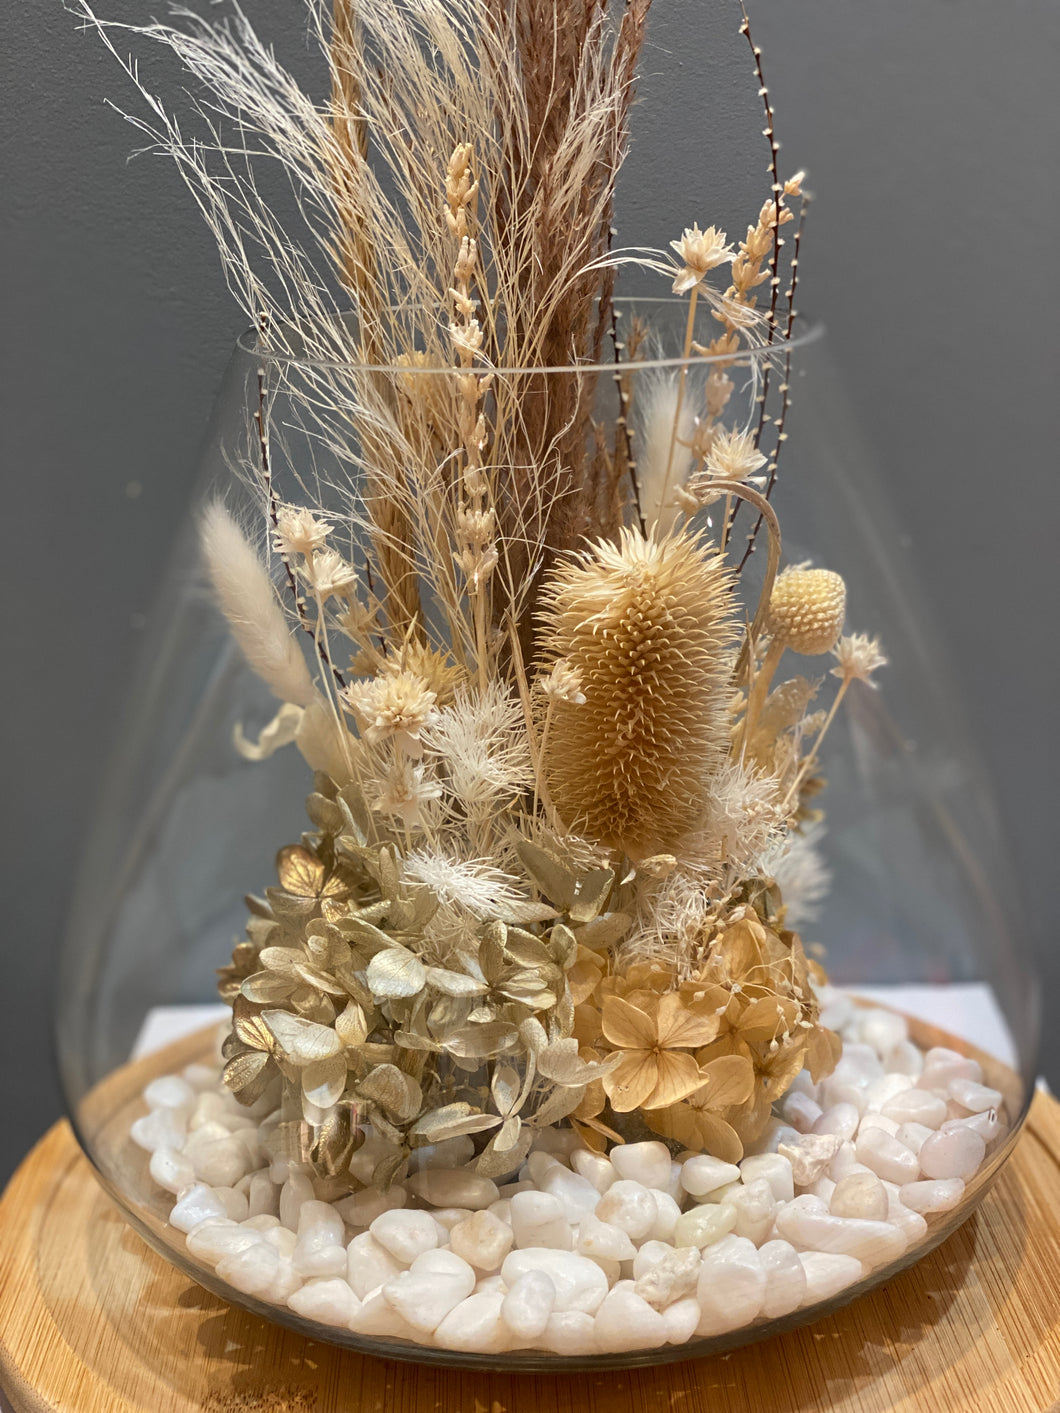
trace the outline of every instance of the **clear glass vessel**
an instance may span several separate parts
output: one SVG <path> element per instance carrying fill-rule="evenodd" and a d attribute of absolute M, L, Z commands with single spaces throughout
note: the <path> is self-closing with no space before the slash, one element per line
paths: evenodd
<path fill-rule="evenodd" d="M 617 1354 L 562 1356 L 539 1351 L 479 1355 L 357 1334 L 315 1322 L 235 1288 L 188 1250 L 183 1233 L 167 1221 L 174 1198 L 151 1180 L 146 1153 L 129 1137 L 130 1122 L 146 1111 L 140 1093 L 153 1077 L 217 1059 L 217 977 L 246 921 L 244 897 L 268 886 L 275 852 L 302 832 L 309 771 L 291 747 L 252 763 L 233 747 L 237 730 L 252 740 L 273 716 L 276 704 L 236 650 L 197 573 L 196 518 L 202 503 L 219 491 L 237 509 L 247 497 L 239 469 L 261 455 L 260 412 L 266 418 L 276 490 L 343 482 L 344 449 L 336 428 L 311 425 L 302 391 L 321 375 L 319 367 L 273 358 L 249 335 L 236 347 L 217 401 L 202 476 L 144 634 L 145 645 L 102 800 L 87 842 L 66 942 L 57 1019 L 59 1061 L 71 1122 L 99 1178 L 133 1225 L 155 1249 L 216 1294 L 318 1337 L 394 1358 L 529 1370 L 633 1365 L 712 1354 L 816 1317 L 919 1259 L 971 1213 L 1010 1152 L 1028 1109 L 1037 1059 L 1037 998 L 993 810 L 902 546 L 915 506 L 888 506 L 879 493 L 819 330 L 760 352 L 741 354 L 733 376 L 744 422 L 758 417 L 761 390 L 790 403 L 774 498 L 783 525 L 785 562 L 811 560 L 842 573 L 848 586 L 848 622 L 882 639 L 889 659 L 877 690 L 853 690 L 824 750 L 827 826 L 820 845 L 833 881 L 816 920 L 800 929 L 806 942 L 822 944 L 832 982 L 879 1005 L 916 1011 L 910 1034 L 923 1046 L 943 1044 L 980 1058 L 985 1082 L 1003 1093 L 1003 1124 L 956 1208 L 927 1217 L 926 1231 L 899 1259 L 877 1267 L 839 1294 L 775 1320 L 676 1345 Z M 564 369 L 496 371 L 497 396 L 533 394 L 561 405 L 574 388 L 611 421 L 625 398 L 662 380 L 684 379 L 691 398 L 710 370 L 712 359 L 680 357 L 687 306 L 664 300 L 618 304 L 617 329 L 647 328 L 636 362 Z M 749 584 L 760 581 L 766 556 L 762 538 L 744 571 Z M 732 544 L 743 546 L 756 518 L 744 508 Z M 381 369 L 373 375 L 396 386 L 409 370 Z M 450 380 L 453 370 L 424 370 L 416 377 Z M 720 524 L 721 502 L 699 514 Z M 647 436 L 632 418 L 633 440 Z"/>

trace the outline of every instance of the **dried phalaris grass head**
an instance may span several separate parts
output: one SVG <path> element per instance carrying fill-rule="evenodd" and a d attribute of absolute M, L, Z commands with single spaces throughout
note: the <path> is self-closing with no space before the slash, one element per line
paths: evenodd
<path fill-rule="evenodd" d="M 830 651 L 835 645 L 841 633 L 845 616 L 846 590 L 844 581 L 840 575 L 830 570 L 793 567 L 779 576 L 772 592 L 766 626 L 773 638 L 791 650 L 804 655 L 819 655 Z"/>
<path fill-rule="evenodd" d="M 580 676 L 585 702 L 553 701 L 544 764 L 550 794 L 560 815 L 573 828 L 638 858 L 674 850 L 702 818 L 711 777 L 723 758 L 734 633 L 732 580 L 718 556 L 700 539 L 687 531 L 657 538 L 626 529 L 616 544 L 601 541 L 555 568 L 544 590 L 543 640 L 548 657 L 564 660 Z"/>

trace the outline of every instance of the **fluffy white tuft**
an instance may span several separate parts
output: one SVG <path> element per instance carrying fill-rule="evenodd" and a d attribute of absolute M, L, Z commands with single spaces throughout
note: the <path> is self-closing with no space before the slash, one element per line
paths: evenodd
<path fill-rule="evenodd" d="M 249 664 L 279 700 L 307 707 L 317 695 L 306 662 L 291 633 L 268 572 L 230 512 L 218 499 L 207 505 L 200 522 L 200 538 L 204 559 L 217 600 L 235 639 Z"/>

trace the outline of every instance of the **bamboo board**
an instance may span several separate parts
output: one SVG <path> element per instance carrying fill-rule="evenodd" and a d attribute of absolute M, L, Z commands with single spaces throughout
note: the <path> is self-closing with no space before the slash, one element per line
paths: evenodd
<path fill-rule="evenodd" d="M 960 1230 L 913 1268 L 853 1304 L 813 1324 L 718 1358 L 636 1370 L 560 1376 L 466 1372 L 376 1360 L 319 1343 L 224 1304 L 152 1252 L 123 1220 L 96 1182 L 65 1121 L 55 1126 L 28 1156 L 0 1202 L 0 1380 L 17 1413 L 522 1413 L 790 1413 L 829 1409 L 842 1413 L 1037 1413 L 1060 1408 L 1060 1104 L 1038 1095 L 1014 1154 L 982 1205 Z"/>

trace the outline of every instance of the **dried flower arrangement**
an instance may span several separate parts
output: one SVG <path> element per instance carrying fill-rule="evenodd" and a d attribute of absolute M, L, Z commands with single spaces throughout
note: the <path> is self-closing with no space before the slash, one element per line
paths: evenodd
<path fill-rule="evenodd" d="M 217 239 L 229 285 L 258 332 L 255 402 L 238 473 L 243 509 L 215 499 L 201 516 L 201 547 L 212 588 L 239 650 L 282 705 L 259 737 L 235 742 L 250 761 L 294 743 L 314 774 L 307 834 L 286 847 L 219 984 L 232 1013 L 222 1083 L 260 1119 L 261 1152 L 310 1198 L 380 1222 L 415 1182 L 428 1149 L 459 1163 L 468 1210 L 497 1198 L 493 1179 L 538 1178 L 557 1130 L 574 1141 L 586 1191 L 605 1153 L 624 1177 L 681 1154 L 709 1155 L 717 1179 L 762 1145 L 777 1104 L 798 1082 L 815 1086 L 835 1068 L 844 1042 L 820 1018 L 824 974 L 795 931 L 828 879 L 816 850 L 822 745 L 853 682 L 869 685 L 886 660 L 875 638 L 845 633 L 846 585 L 831 569 L 782 562 L 781 527 L 772 503 L 786 432 L 800 237 L 806 200 L 801 173 L 781 181 L 770 102 L 742 3 L 739 7 L 765 106 L 772 184 L 743 241 L 693 223 L 666 251 L 612 249 L 611 213 L 651 0 L 511 0 L 306 0 L 329 91 L 315 102 L 279 64 L 243 17 L 136 28 L 175 53 L 207 94 L 196 107 L 211 140 L 191 141 L 127 63 L 152 115 L 136 124 L 177 162 Z M 713 1243 L 738 1221 L 767 1239 L 752 1179 L 725 1214 L 669 1212 L 687 1236 L 637 1295 L 661 1312 L 695 1279 L 686 1247 Z M 376 1326 L 378 1287 L 351 1273 L 352 1291 L 305 1293 L 304 1312 L 367 1334 L 431 1332 L 395 1284 Z M 676 358 L 662 358 L 642 317 L 621 324 L 615 274 L 629 262 L 667 279 L 684 327 Z M 843 1216 L 875 1227 L 877 1265 L 922 1235 L 912 1212 L 893 1214 L 875 1177 Z M 681 1335 L 579 1334 L 590 1349 L 632 1348 L 730 1329 L 755 1315 L 713 1312 L 701 1298 Z M 789 1194 L 816 1181 L 842 1141 L 826 1128 L 783 1156 Z M 278 220 L 254 182 L 264 160 L 276 164 L 295 196 L 295 225 Z M 831 701 L 818 705 L 828 674 L 782 676 L 787 656 L 833 660 Z M 949 1138 L 937 1177 L 944 1187 L 972 1171 Z M 618 1270 L 620 1239 L 610 1256 L 583 1229 L 578 1250 Z M 884 1019 L 878 1056 L 907 1042 Z M 904 1182 L 904 1155 L 882 1154 L 891 1182 Z M 75 1 L 113 50 L 115 29 Z M 966 1065 L 955 1081 L 994 1103 Z M 841 1286 L 860 1279 L 861 1262 L 847 1255 Z M 192 1194 L 182 1221 L 210 1222 Z M 712 1192 L 690 1168 L 684 1195 Z M 385 1280 L 386 1263 L 373 1247 L 366 1267 Z"/>
<path fill-rule="evenodd" d="M 284 705 L 249 756 L 294 741 L 317 775 L 307 806 L 313 831 L 279 853 L 278 872 L 220 980 L 233 1012 L 224 1082 L 246 1104 L 271 1091 L 298 1098 L 273 1138 L 342 1184 L 368 1131 L 377 1146 L 372 1182 L 386 1185 L 415 1146 L 476 1134 L 478 1173 L 513 1173 L 541 1127 L 568 1121 L 593 1148 L 637 1131 L 737 1161 L 801 1068 L 818 1078 L 834 1064 L 839 1040 L 819 1025 L 814 976 L 777 882 L 779 860 L 805 853 L 821 743 L 847 688 L 884 662 L 874 640 L 844 636 L 845 585 L 831 571 L 798 565 L 778 574 L 781 532 L 771 506 L 788 392 L 768 446 L 767 395 L 793 329 L 798 240 L 789 259 L 782 231 L 803 209 L 801 174 L 780 182 L 767 96 L 774 187 L 736 250 L 716 228 L 693 225 L 663 253 L 610 253 L 612 207 L 650 0 L 628 0 L 616 22 L 599 0 L 516 6 L 508 0 L 339 0 L 307 10 L 330 76 L 327 102 L 312 103 L 237 12 L 233 23 L 150 24 L 139 32 L 171 48 L 204 87 L 214 149 L 190 142 L 151 94 L 150 139 L 175 157 L 217 237 L 231 289 L 260 328 L 263 363 L 253 459 L 240 469 L 270 536 L 264 553 L 220 500 L 202 518 L 203 553 L 218 602 L 246 659 Z M 648 336 L 636 320 L 624 350 L 615 342 L 615 269 L 630 259 L 664 274 L 688 308 L 681 364 L 634 394 L 622 364 Z M 272 470 L 270 410 L 289 355 L 303 379 L 286 385 L 347 474 L 340 486 L 305 477 L 297 504 L 281 499 Z M 277 160 L 297 194 L 303 239 L 280 226 L 253 187 L 254 158 Z M 837 657 L 840 687 L 827 714 L 813 709 L 820 682 L 774 678 L 784 654 Z M 612 426 L 593 412 L 603 357 L 613 343 L 621 402 Z M 769 561 L 757 605 L 741 602 L 741 574 L 764 526 Z M 757 421 L 727 423 L 736 375 L 757 379 Z M 741 504 L 757 518 L 738 555 L 733 529 Z M 713 539 L 698 513 L 719 501 L 725 508 Z M 715 336 L 697 341 L 696 305 L 709 309 Z"/>

